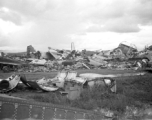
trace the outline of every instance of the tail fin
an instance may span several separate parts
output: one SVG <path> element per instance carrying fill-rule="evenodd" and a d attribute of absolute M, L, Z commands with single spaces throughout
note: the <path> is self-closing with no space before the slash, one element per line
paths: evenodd
<path fill-rule="evenodd" d="M 71 51 L 75 50 L 75 46 L 73 41 L 71 44 Z"/>
<path fill-rule="evenodd" d="M 31 53 L 35 53 L 36 51 L 32 45 L 28 45 L 30 46 L 27 46 L 27 55 L 29 58 Z"/>

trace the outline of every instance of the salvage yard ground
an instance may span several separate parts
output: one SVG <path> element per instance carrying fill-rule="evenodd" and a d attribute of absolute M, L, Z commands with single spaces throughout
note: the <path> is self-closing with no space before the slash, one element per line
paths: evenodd
<path fill-rule="evenodd" d="M 59 92 L 44 92 L 33 90 L 28 90 L 21 86 L 19 86 L 13 91 L 7 94 L 12 95 L 10 96 L 15 96 L 23 98 L 34 101 L 44 102 L 63 105 L 68 106 L 75 107 L 83 109 L 92 110 L 99 109 L 103 108 L 112 110 L 118 113 L 122 113 L 126 110 L 126 106 L 134 106 L 140 108 L 144 107 L 146 105 L 151 105 L 152 103 L 152 73 L 146 73 L 145 75 L 141 76 L 137 76 L 121 77 L 115 78 L 117 82 L 117 93 L 110 93 L 100 86 L 96 86 L 92 89 L 86 88 L 82 93 L 79 99 L 72 101 L 68 100 L 65 96 L 59 94 Z M 101 70 L 77 70 L 78 74 L 83 73 L 89 73 L 110 74 L 115 74 L 134 73 L 139 72 L 141 71 L 123 70 L 123 71 L 103 69 L 104 70 L 99 69 Z M 18 73 L 20 74 L 24 74 L 27 78 L 27 80 L 37 80 L 43 77 L 50 78 L 54 78 L 52 77 L 56 76 L 57 72 L 50 72 L 48 73 Z M 0 79 L 9 77 L 12 73 L 0 73 Z"/>

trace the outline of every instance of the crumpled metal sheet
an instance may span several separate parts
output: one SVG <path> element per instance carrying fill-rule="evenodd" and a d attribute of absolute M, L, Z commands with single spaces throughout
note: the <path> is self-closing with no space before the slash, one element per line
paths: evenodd
<path fill-rule="evenodd" d="M 14 89 L 18 84 L 20 80 L 20 75 L 14 75 L 10 76 L 10 77 L 6 79 L 1 81 L 0 84 L 0 92 L 7 92 Z M 8 85 L 8 88 L 6 84 L 6 82 Z M 9 83 L 7 83 L 7 82 L 8 82 Z"/>
<path fill-rule="evenodd" d="M 0 96 L 0 120 L 8 119 L 15 120 L 22 120 L 29 119 L 29 118 L 33 120 L 43 120 L 60 119 L 72 120 L 83 119 L 96 120 L 100 117 L 96 115 L 91 111 L 84 110 L 73 108 L 71 108 L 63 106 L 55 105 L 51 104 L 41 103 L 29 101 L 23 99 L 19 99 L 12 97 L 14 98 L 8 97 Z"/>

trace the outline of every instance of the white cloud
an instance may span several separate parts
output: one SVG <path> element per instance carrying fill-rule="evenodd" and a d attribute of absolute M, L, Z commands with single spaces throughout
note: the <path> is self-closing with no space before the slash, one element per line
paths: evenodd
<path fill-rule="evenodd" d="M 118 46 L 119 43 L 123 41 L 128 41 L 136 45 L 140 48 L 146 44 L 152 44 L 151 40 L 152 38 L 152 25 L 152 0 L 103 0 L 105 1 L 97 0 L 38 0 L 19 0 L 14 2 L 14 0 L 0 0 L 0 42 L 5 40 L 4 44 L 0 44 L 3 46 L 18 48 L 26 48 L 27 45 L 32 45 L 37 49 L 43 50 L 47 50 L 48 46 L 60 49 L 70 49 L 71 42 L 75 43 L 77 49 L 110 49 Z"/>

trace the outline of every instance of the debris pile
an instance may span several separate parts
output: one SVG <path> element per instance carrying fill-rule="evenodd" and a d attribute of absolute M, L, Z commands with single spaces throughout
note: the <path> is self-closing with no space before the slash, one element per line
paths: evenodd
<path fill-rule="evenodd" d="M 27 88 L 49 92 L 51 92 L 59 90 L 61 94 L 66 95 L 68 99 L 72 100 L 77 99 L 78 99 L 82 91 L 87 87 L 91 87 L 97 84 L 102 84 L 103 87 L 106 87 L 109 92 L 117 93 L 116 92 L 116 82 L 113 78 L 109 77 L 93 76 L 95 77 L 90 78 L 86 76 L 83 75 L 77 76 L 77 72 L 75 71 L 59 71 L 57 75 L 53 78 L 46 79 L 45 77 L 35 81 L 31 81 L 27 80 L 25 75 L 16 75 L 14 74 L 9 77 L 5 79 L 1 79 L 0 82 L 0 92 L 8 92 L 14 89 L 18 85 L 24 84 L 26 87 Z"/>
<path fill-rule="evenodd" d="M 72 100 L 77 99 L 78 99 L 83 90 L 87 88 L 91 89 L 95 86 L 101 86 L 111 93 L 116 93 L 117 91 L 117 86 L 115 78 L 117 77 L 128 76 L 132 76 L 143 75 L 146 73 L 134 73 L 116 74 L 110 74 L 106 75 L 93 73 L 83 73 L 78 75 L 76 71 L 66 70 L 68 71 L 62 70 L 64 71 L 59 71 L 57 75 L 53 78 L 46 78 L 44 77 L 37 80 L 27 80 L 25 75 L 21 74 L 20 75 L 16 74 L 14 74 L 9 77 L 5 79 L 0 79 L 0 92 L 3 93 L 11 91 L 15 88 L 19 88 L 16 86 L 20 86 L 28 90 L 35 90 L 49 92 L 59 91 L 62 95 L 66 95 L 68 99 Z"/>
<path fill-rule="evenodd" d="M 146 68 L 151 68 L 152 64 L 152 53 L 151 46 L 147 47 L 143 50 L 142 51 L 138 51 L 135 45 L 129 44 L 123 42 L 118 45 L 118 47 L 112 50 L 92 51 L 83 50 L 81 51 L 77 51 L 73 49 L 71 51 L 69 50 L 64 50 L 54 49 L 50 47 L 48 47 L 48 51 L 46 52 L 36 51 L 31 45 L 27 47 L 27 52 L 13 54 L 13 53 L 5 55 L 2 56 L 4 57 L 0 57 L 0 69 L 4 71 L 4 72 L 8 72 L 14 69 L 14 70 L 18 70 L 19 72 L 23 71 L 30 72 L 46 72 L 70 69 L 72 70 L 81 69 L 120 69 L 118 70 L 134 69 L 134 70 Z"/>

